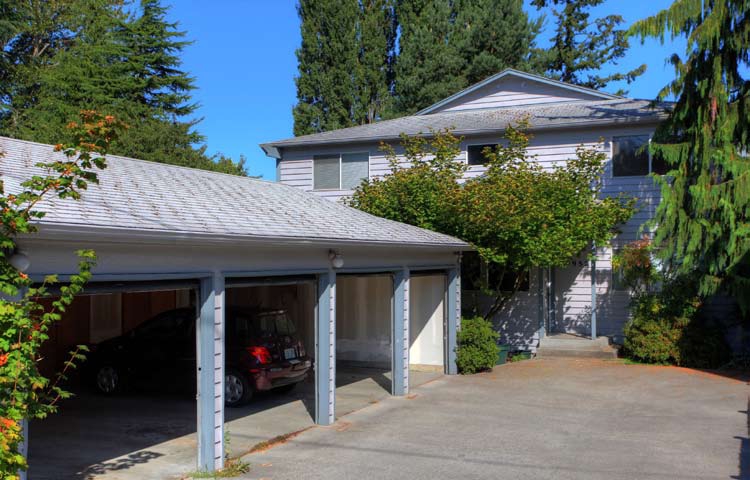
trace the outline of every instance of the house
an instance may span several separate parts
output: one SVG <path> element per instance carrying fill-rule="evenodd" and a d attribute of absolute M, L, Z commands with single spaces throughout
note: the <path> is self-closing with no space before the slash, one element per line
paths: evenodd
<path fill-rule="evenodd" d="M 54 273 L 63 280 L 77 271 L 76 249 L 91 248 L 99 258 L 85 292 L 50 333 L 48 357 L 61 356 L 75 344 L 95 342 L 125 333 L 152 314 L 177 306 L 189 306 L 194 297 L 196 350 L 198 467 L 206 471 L 222 467 L 224 456 L 225 309 L 232 303 L 293 310 L 298 330 L 315 364 L 314 422 L 325 426 L 335 421 L 337 365 L 343 360 L 384 364 L 393 372 L 390 391 L 396 396 L 408 393 L 410 366 L 424 366 L 455 374 L 455 344 L 460 312 L 459 253 L 469 247 L 462 240 L 379 218 L 283 184 L 109 155 L 107 168 L 98 173 L 99 183 L 90 185 L 80 200 L 47 198 L 37 206 L 47 215 L 39 221 L 39 232 L 18 239 L 18 250 L 31 261 L 27 273 L 37 282 Z M 52 146 L 0 137 L 0 172 L 7 193 L 19 193 L 21 182 L 46 171 L 36 165 L 65 158 Z M 95 441 L 102 433 L 94 415 L 87 429 Z M 125 407 L 122 413 L 135 422 L 139 412 Z M 65 448 L 62 441 L 55 441 L 55 451 Z M 32 445 L 31 469 L 33 477 L 34 462 Z M 196 427 L 191 421 L 187 433 Z"/>
<path fill-rule="evenodd" d="M 460 161 L 468 164 L 467 177 L 481 175 L 485 170 L 482 149 L 500 143 L 507 124 L 528 117 L 532 138 L 528 151 L 532 160 L 548 166 L 571 159 L 580 145 L 601 150 L 608 156 L 603 182 L 603 195 L 629 194 L 638 198 L 638 211 L 609 246 L 597 248 L 596 261 L 588 261 L 588 252 L 584 252 L 566 268 L 532 271 L 526 291 L 520 292 L 494 320 L 504 340 L 520 349 L 536 349 L 545 333 L 568 333 L 593 337 L 605 335 L 619 342 L 628 313 L 629 294 L 619 286 L 611 267 L 613 250 L 639 237 L 639 228 L 653 215 L 660 194 L 649 174 L 662 169 L 640 147 L 647 143 L 656 126 L 666 115 L 665 109 L 652 107 L 649 101 L 629 99 L 511 69 L 507 69 L 410 116 L 359 126 L 270 142 L 260 145 L 266 154 L 277 159 L 277 178 L 280 182 L 334 201 L 350 195 L 363 178 L 376 178 L 388 174 L 390 170 L 386 157 L 379 147 L 381 141 L 397 145 L 400 133 L 414 135 L 449 128 L 462 137 Z M 464 302 L 474 296 L 465 289 Z"/>

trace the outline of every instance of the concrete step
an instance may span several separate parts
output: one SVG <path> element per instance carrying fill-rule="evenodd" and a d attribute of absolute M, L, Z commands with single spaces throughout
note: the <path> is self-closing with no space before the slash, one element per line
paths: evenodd
<path fill-rule="evenodd" d="M 595 341 L 588 338 L 568 336 L 553 336 L 545 336 L 540 343 L 540 347 L 565 348 L 584 348 L 594 346 L 601 348 L 605 348 L 610 346 L 609 337 L 598 337 Z"/>
<path fill-rule="evenodd" d="M 606 359 L 617 358 L 617 348 L 610 345 L 608 337 L 599 337 L 595 340 L 571 335 L 551 335 L 543 338 L 537 350 L 537 357 L 542 358 L 569 357 L 588 358 L 601 358 Z"/>
<path fill-rule="evenodd" d="M 545 347 L 537 349 L 536 356 L 538 358 L 589 358 L 610 359 L 617 358 L 617 351 L 615 348 L 603 349 L 587 349 L 553 348 Z"/>

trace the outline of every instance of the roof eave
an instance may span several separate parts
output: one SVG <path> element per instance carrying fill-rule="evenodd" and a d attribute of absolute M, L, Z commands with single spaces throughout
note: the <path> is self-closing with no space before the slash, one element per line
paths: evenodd
<path fill-rule="evenodd" d="M 642 125 L 657 124 L 667 118 L 667 114 L 659 114 L 655 117 L 651 117 L 643 119 L 639 118 L 623 118 L 603 121 L 601 120 L 584 120 L 576 122 L 568 122 L 554 125 L 534 126 L 528 128 L 527 131 L 533 131 L 556 130 L 572 128 L 583 126 L 605 126 L 627 124 L 637 124 Z M 342 138 L 331 140 L 315 140 L 296 142 L 290 142 L 282 144 L 263 144 L 266 145 L 272 145 L 276 148 L 285 147 L 298 147 L 328 145 L 337 145 L 353 143 L 375 142 L 400 139 L 400 135 L 379 135 L 381 136 L 356 137 Z M 460 136 L 490 134 L 500 132 L 504 132 L 507 126 L 504 125 L 497 128 L 485 129 L 461 130 L 456 130 L 451 133 Z M 429 132 L 424 132 L 411 135 L 420 135 L 429 138 L 432 134 Z"/>
<path fill-rule="evenodd" d="M 438 250 L 461 251 L 473 250 L 470 245 L 458 239 L 453 243 L 414 242 L 410 243 L 362 239 L 362 240 L 313 237 L 295 237 L 205 233 L 201 232 L 165 230 L 149 230 L 61 223 L 39 222 L 38 230 L 32 238 L 42 240 L 80 240 L 83 234 L 89 240 L 111 243 L 131 243 L 170 244 L 182 242 L 204 245 L 249 244 L 272 246 L 316 246 L 325 247 L 340 246 L 387 247 L 410 248 L 430 248 Z"/>

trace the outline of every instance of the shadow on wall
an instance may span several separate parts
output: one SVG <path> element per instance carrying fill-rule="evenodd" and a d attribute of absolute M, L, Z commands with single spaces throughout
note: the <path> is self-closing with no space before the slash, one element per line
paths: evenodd
<path fill-rule="evenodd" d="M 509 344 L 521 350 L 536 349 L 539 340 L 538 331 L 539 327 L 538 298 L 533 287 L 537 281 L 532 274 L 531 284 L 532 290 L 525 292 L 519 292 L 507 302 L 503 309 L 492 319 L 493 326 L 500 334 L 500 343 Z M 473 316 L 475 311 L 480 315 L 488 310 L 492 303 L 493 299 L 477 291 L 463 290 L 462 295 L 462 303 L 464 316 Z"/>

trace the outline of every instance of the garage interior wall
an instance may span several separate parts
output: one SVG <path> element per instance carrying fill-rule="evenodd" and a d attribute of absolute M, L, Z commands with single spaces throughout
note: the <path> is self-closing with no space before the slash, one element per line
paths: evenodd
<path fill-rule="evenodd" d="M 337 279 L 336 310 L 336 351 L 337 361 L 384 368 L 391 368 L 391 327 L 393 280 L 390 275 L 338 275 Z"/>
<path fill-rule="evenodd" d="M 179 290 L 82 295 L 75 298 L 60 320 L 53 325 L 49 332 L 50 338 L 43 346 L 43 361 L 41 367 L 44 374 L 51 374 L 59 370 L 63 362 L 68 359 L 68 352 L 78 344 L 95 344 L 111 338 L 119 336 L 133 329 L 141 323 L 164 311 L 176 308 L 189 307 L 191 303 L 191 289 Z M 51 305 L 52 299 L 43 300 Z"/>
<path fill-rule="evenodd" d="M 230 287 L 226 289 L 226 306 L 231 307 L 250 307 L 274 310 L 286 310 L 295 325 L 298 339 L 303 342 L 306 352 L 313 359 L 315 355 L 314 328 L 316 297 L 316 286 L 314 282 L 301 282 L 296 284 L 282 285 L 265 285 L 246 287 Z"/>
<path fill-rule="evenodd" d="M 445 310 L 445 293 L 446 279 L 445 275 L 413 275 L 410 280 L 411 287 L 409 332 L 410 336 L 409 362 L 412 369 L 438 370 L 442 371 L 444 364 L 444 332 Z"/>

